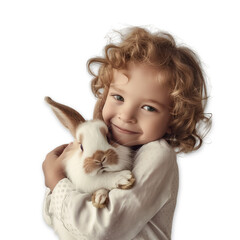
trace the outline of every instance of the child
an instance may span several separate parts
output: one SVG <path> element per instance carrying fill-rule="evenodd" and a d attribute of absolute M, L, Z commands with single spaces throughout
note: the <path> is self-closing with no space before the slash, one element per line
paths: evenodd
<path fill-rule="evenodd" d="M 110 44 L 105 47 L 105 56 L 88 60 L 88 69 L 94 77 L 92 81 L 92 91 L 98 99 L 93 117 L 103 119 L 111 131 L 113 140 L 123 145 L 130 147 L 136 151 L 133 164 L 133 173 L 137 181 L 133 188 L 125 191 L 117 189 L 110 191 L 108 207 L 100 210 L 93 207 L 89 201 L 90 195 L 75 191 L 71 183 L 65 176 L 62 169 L 61 161 L 71 146 L 64 145 L 57 148 L 48 154 L 43 165 L 46 186 L 53 192 L 46 197 L 45 219 L 50 222 L 51 215 L 62 221 L 67 230 L 77 239 L 111 239 L 118 240 L 143 239 L 152 240 L 156 239 L 167 240 L 171 239 L 171 229 L 178 189 L 178 170 L 176 160 L 176 152 L 190 152 L 199 148 L 202 144 L 202 140 L 200 124 L 210 127 L 210 119 L 203 114 L 207 98 L 206 86 L 199 60 L 189 48 L 177 46 L 172 36 L 166 33 L 151 33 L 141 28 L 131 28 L 128 34 L 124 35 L 121 43 L 117 45 Z M 96 63 L 100 65 L 98 74 L 93 73 L 91 66 Z"/>

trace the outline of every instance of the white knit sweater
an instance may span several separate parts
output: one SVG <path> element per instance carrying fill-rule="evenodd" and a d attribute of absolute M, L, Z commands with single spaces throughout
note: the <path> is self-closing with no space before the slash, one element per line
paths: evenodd
<path fill-rule="evenodd" d="M 50 226 L 56 222 L 63 225 L 67 232 L 70 232 L 74 239 L 107 240 L 129 240 L 133 239 L 138 240 L 171 240 L 171 235 L 172 221 L 176 203 L 178 188 L 178 169 L 175 153 L 165 140 L 161 139 L 144 145 L 138 151 L 135 157 L 134 162 L 133 173 L 136 179 L 135 185 L 132 189 L 126 190 L 115 189 L 109 192 L 109 202 L 107 207 L 103 209 L 94 208 L 91 202 L 91 194 L 86 193 L 82 193 L 74 189 L 72 183 L 66 178 L 62 180 L 57 184 L 52 193 L 48 190 L 45 198 L 44 211 L 44 219 Z"/>

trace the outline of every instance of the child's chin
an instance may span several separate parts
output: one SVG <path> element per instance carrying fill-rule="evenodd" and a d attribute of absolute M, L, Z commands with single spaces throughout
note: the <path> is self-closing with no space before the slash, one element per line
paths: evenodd
<path fill-rule="evenodd" d="M 138 145 L 137 141 L 130 139 L 122 137 L 121 138 L 119 137 L 114 137 L 115 142 L 116 142 L 121 145 L 128 146 L 126 147 L 131 147 L 137 145 Z"/>

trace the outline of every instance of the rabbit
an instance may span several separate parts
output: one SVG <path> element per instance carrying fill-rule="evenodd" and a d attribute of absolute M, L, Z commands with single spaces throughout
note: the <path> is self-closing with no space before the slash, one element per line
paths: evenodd
<path fill-rule="evenodd" d="M 55 102 L 49 97 L 45 97 L 45 101 L 50 105 L 53 111 L 62 124 L 69 129 L 74 138 L 75 138 L 71 150 L 64 161 L 64 167 L 67 178 L 69 178 L 77 190 L 88 193 L 92 193 L 92 204 L 98 208 L 102 208 L 106 206 L 108 202 L 108 191 L 115 188 L 124 189 L 128 189 L 132 187 L 135 181 L 135 179 L 131 171 L 132 163 L 131 150 L 127 147 L 123 146 L 111 141 L 108 137 L 110 133 L 104 121 L 98 119 L 86 121 L 77 111 L 65 105 Z"/>

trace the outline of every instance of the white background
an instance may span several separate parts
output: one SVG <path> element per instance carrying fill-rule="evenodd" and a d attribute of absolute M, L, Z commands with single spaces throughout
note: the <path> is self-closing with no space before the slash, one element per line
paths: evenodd
<path fill-rule="evenodd" d="M 43 221 L 41 214 L 42 202 L 45 188 L 41 166 L 47 152 L 61 144 L 70 142 L 72 139 L 69 133 L 60 125 L 43 100 L 44 96 L 48 95 L 57 100 L 78 109 L 87 119 L 91 118 L 95 100 L 90 90 L 90 77 L 86 70 L 86 61 L 91 57 L 102 54 L 102 49 L 108 40 L 107 35 L 114 29 L 131 26 L 148 26 L 173 33 L 179 43 L 185 43 L 200 55 L 207 76 L 211 96 L 207 111 L 213 112 L 213 127 L 203 148 L 197 152 L 179 156 L 180 182 L 179 196 L 173 226 L 173 240 L 213 240 L 240 239 L 239 225 L 240 221 L 240 200 L 239 185 L 240 181 L 239 132 L 239 55 L 240 51 L 239 22 L 239 9 L 236 1 L 161 1 L 147 0 L 115 1 L 99 0 L 80 1 L 24 0 L 20 1 L 2 0 L 0 6 L 0 93 L 1 115 L 0 122 L 1 172 L 0 176 L 1 192 L 0 202 L 1 235 L 5 235 L 4 239 L 57 239 L 54 233 Z"/>

